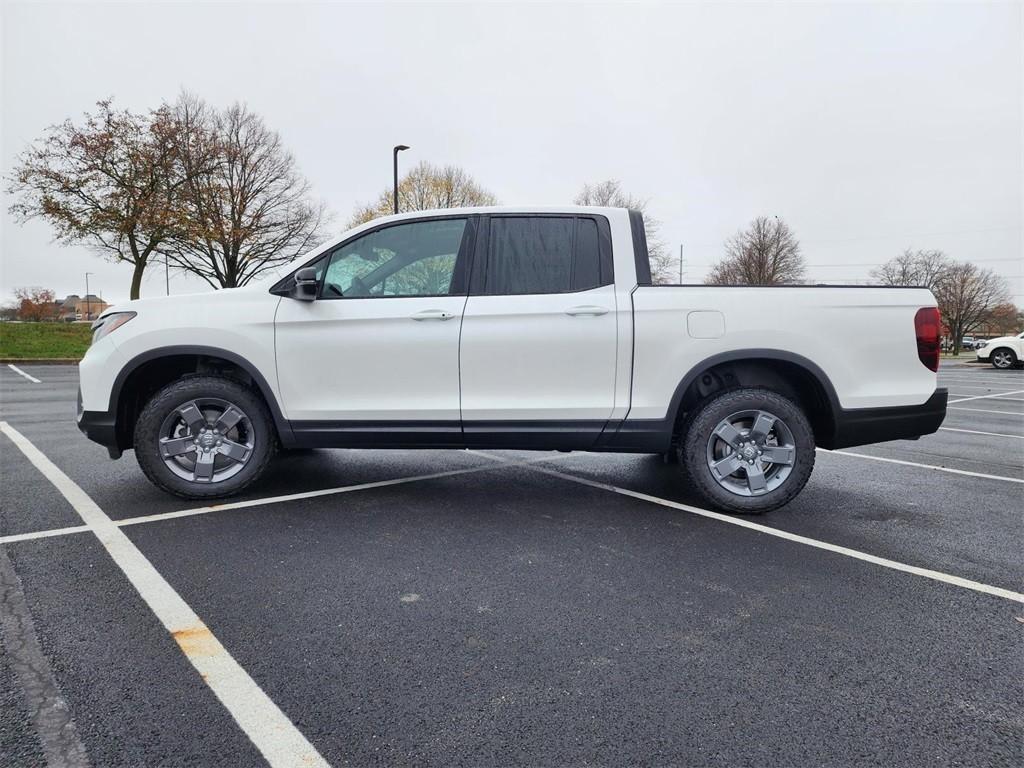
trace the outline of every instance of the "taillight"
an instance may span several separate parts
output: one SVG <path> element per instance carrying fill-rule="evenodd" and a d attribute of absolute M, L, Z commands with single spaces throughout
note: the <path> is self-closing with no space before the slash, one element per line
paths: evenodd
<path fill-rule="evenodd" d="M 941 323 L 939 311 L 935 306 L 918 309 L 914 319 L 918 354 L 922 363 L 931 370 L 937 372 L 939 365 L 940 353 Z"/>

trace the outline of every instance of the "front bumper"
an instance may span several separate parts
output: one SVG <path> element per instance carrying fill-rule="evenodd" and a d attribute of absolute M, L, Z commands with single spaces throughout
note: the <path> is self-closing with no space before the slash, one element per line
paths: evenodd
<path fill-rule="evenodd" d="M 834 437 L 831 448 L 842 448 L 900 439 L 914 439 L 937 431 L 945 418 L 948 395 L 948 389 L 940 388 L 922 405 L 841 410 L 837 416 Z"/>
<path fill-rule="evenodd" d="M 120 458 L 122 452 L 118 445 L 116 433 L 116 419 L 113 413 L 102 411 L 87 411 L 83 410 L 81 391 L 79 389 L 77 404 L 77 415 L 76 419 L 79 430 L 91 440 L 106 447 L 112 459 Z"/>

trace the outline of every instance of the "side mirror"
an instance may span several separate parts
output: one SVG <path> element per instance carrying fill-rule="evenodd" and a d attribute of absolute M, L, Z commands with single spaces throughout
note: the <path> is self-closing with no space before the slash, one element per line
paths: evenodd
<path fill-rule="evenodd" d="M 292 291 L 291 297 L 297 300 L 304 301 L 315 301 L 318 287 L 318 280 L 315 267 L 307 267 L 297 271 L 294 276 L 294 287 Z"/>

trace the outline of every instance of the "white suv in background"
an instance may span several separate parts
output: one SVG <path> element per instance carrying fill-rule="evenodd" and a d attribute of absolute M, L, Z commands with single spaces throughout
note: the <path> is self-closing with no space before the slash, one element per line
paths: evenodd
<path fill-rule="evenodd" d="M 1004 336 L 989 340 L 977 353 L 977 360 L 990 362 L 994 367 L 1000 369 L 1009 369 L 1017 365 L 1024 357 L 1024 332 L 1013 336 Z"/>

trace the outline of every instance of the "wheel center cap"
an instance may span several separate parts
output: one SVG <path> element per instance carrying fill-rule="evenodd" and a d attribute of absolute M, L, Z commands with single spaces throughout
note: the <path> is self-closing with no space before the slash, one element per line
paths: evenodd
<path fill-rule="evenodd" d="M 216 441 L 216 436 L 210 433 L 207 433 L 200 435 L 199 440 L 200 444 L 205 448 L 209 448 L 214 446 Z"/>
<path fill-rule="evenodd" d="M 743 447 L 741 452 L 744 457 L 748 459 L 753 458 L 755 454 L 755 449 L 748 444 Z"/>

